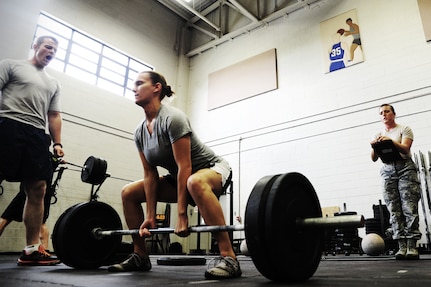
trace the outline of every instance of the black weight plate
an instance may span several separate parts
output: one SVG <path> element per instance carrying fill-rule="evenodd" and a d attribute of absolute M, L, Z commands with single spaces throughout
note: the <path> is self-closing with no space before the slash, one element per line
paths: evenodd
<path fill-rule="evenodd" d="M 272 268 L 270 259 L 268 257 L 267 249 L 272 247 L 270 242 L 268 246 L 264 239 L 265 230 L 264 219 L 266 204 L 266 199 L 269 191 L 274 181 L 280 175 L 265 176 L 258 181 L 251 192 L 246 206 L 244 222 L 245 224 L 245 236 L 248 250 L 255 266 L 260 273 L 264 275 Z"/>
<path fill-rule="evenodd" d="M 88 157 L 84 164 L 84 166 L 81 173 L 81 180 L 84 182 L 96 185 L 101 184 L 104 180 L 106 176 L 107 164 L 105 160 L 91 156 L 89 157 Z"/>
<path fill-rule="evenodd" d="M 184 256 L 182 257 L 162 257 L 157 259 L 157 264 L 159 265 L 180 266 L 201 265 L 205 265 L 207 260 L 203 257 L 190 257 Z"/>
<path fill-rule="evenodd" d="M 334 230 L 334 233 L 347 234 L 357 234 L 358 232 L 357 228 L 338 228 Z"/>
<path fill-rule="evenodd" d="M 95 158 L 93 156 L 89 156 L 85 162 L 81 172 L 81 180 L 88 183 L 88 182 L 91 177 L 91 173 L 94 167 L 95 162 Z"/>
<path fill-rule="evenodd" d="M 92 230 L 98 227 L 111 230 L 118 229 L 122 229 L 121 219 L 115 210 L 107 204 L 102 202 L 93 201 L 91 202 L 79 203 L 69 208 L 60 216 L 55 225 L 52 236 L 53 247 L 58 258 L 66 265 L 79 269 L 95 269 L 100 267 L 117 251 L 121 244 L 121 236 L 108 236 L 99 240 L 94 238 L 92 234 Z"/>
<path fill-rule="evenodd" d="M 343 236 L 335 236 L 331 239 L 334 241 L 349 241 L 356 237 L 354 237 L 350 235 L 347 235 Z"/>
<path fill-rule="evenodd" d="M 68 217 L 77 206 L 79 206 L 81 203 L 75 205 L 70 207 L 63 212 L 57 220 L 55 225 L 53 229 L 53 232 L 51 237 L 54 250 L 58 258 L 62 259 L 63 261 L 65 257 L 67 262 L 67 249 L 68 248 L 67 244 L 68 242 L 64 239 L 62 235 L 64 231 L 65 227 L 65 221 L 66 223 Z M 67 263 L 64 264 L 68 265 Z"/>
<path fill-rule="evenodd" d="M 105 180 L 106 176 L 107 166 L 107 162 L 103 159 L 97 159 L 99 160 L 98 164 L 99 164 L 98 170 L 100 171 L 96 174 L 95 175 L 95 180 L 96 184 L 100 184 Z"/>
<path fill-rule="evenodd" d="M 353 231 L 349 231 L 345 230 L 346 231 L 339 231 L 334 233 L 335 235 L 336 236 L 341 237 L 345 237 L 349 236 L 354 237 L 352 236 L 357 236 L 358 232 Z"/>
<path fill-rule="evenodd" d="M 312 185 L 306 177 L 299 173 L 294 172 L 282 175 L 277 178 L 273 184 L 267 198 L 264 220 L 265 230 L 265 241 L 267 245 L 262 247 L 269 258 L 271 267 L 266 269 L 269 271 L 262 275 L 274 281 L 287 282 L 298 282 L 305 281 L 313 275 L 319 265 L 323 250 L 324 239 L 324 230 L 319 228 L 302 228 L 296 226 L 296 218 L 305 218 L 322 217 L 322 213 L 319 201 L 315 191 Z"/>
<path fill-rule="evenodd" d="M 57 240 L 57 236 L 58 237 L 60 233 L 58 230 L 59 229 L 61 224 L 58 223 L 63 222 L 64 219 L 63 219 L 65 215 L 69 213 L 69 212 L 72 207 L 70 207 L 67 209 L 61 214 L 57 220 L 55 225 L 51 236 L 53 247 L 54 250 L 58 258 L 58 254 L 64 254 L 64 248 L 62 243 L 61 240 Z"/>

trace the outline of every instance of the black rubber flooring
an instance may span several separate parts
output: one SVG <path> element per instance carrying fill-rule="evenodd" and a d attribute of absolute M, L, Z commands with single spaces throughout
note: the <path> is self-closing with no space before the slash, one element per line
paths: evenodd
<path fill-rule="evenodd" d="M 372 257 L 365 255 L 340 255 L 323 257 L 317 270 L 313 276 L 305 282 L 292 284 L 282 284 L 271 281 L 261 275 L 255 267 L 250 257 L 238 256 L 244 276 L 237 279 L 220 281 L 212 280 L 205 280 L 204 275 L 207 265 L 189 266 L 174 266 L 158 265 L 157 260 L 163 256 L 151 255 L 153 267 L 150 272 L 109 273 L 104 266 L 96 270 L 78 270 L 62 264 L 44 267 L 25 267 L 16 265 L 18 254 L 5 254 L 0 256 L 0 287 L 13 286 L 25 287 L 30 286 L 34 287 L 69 286 L 89 287 L 116 286 L 126 287 L 137 286 L 267 286 L 326 286 L 330 287 L 345 286 L 385 286 L 398 287 L 431 286 L 431 254 L 421 255 L 421 259 L 416 261 L 397 261 L 391 256 L 382 256 Z M 214 256 L 203 256 L 207 264 Z"/>

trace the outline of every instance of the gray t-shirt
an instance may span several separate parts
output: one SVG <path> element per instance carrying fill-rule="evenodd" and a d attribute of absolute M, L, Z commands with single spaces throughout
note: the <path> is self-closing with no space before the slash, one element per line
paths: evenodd
<path fill-rule="evenodd" d="M 61 111 L 60 98 L 60 86 L 58 81 L 47 73 L 44 69 L 38 69 L 28 60 L 8 60 L 0 61 L 0 117 L 4 117 L 8 118 L 31 125 L 37 128 L 45 130 L 47 122 L 47 115 L 48 111 Z"/>
<path fill-rule="evenodd" d="M 375 135 L 375 139 L 376 138 L 380 136 L 386 136 L 399 143 L 401 143 L 404 137 L 405 138 L 413 140 L 414 138 L 413 132 L 411 128 L 407 126 L 396 124 L 396 127 L 392 129 L 389 132 L 384 129 L 379 133 Z M 405 159 L 411 158 L 411 152 L 407 154 L 400 153 L 401 157 Z"/>
<path fill-rule="evenodd" d="M 193 173 L 202 168 L 210 167 L 213 163 L 221 161 L 221 158 L 215 154 L 212 150 L 201 142 L 192 130 L 189 120 L 185 114 L 180 110 L 174 107 L 162 104 L 155 119 L 153 133 L 150 135 L 146 126 L 146 119 L 144 119 L 135 131 L 135 142 L 139 151 L 143 152 L 148 163 L 154 167 L 159 166 L 167 169 L 172 176 L 177 176 L 178 168 L 173 155 L 172 144 L 179 139 L 190 134 L 191 144 L 191 149 L 192 171 Z"/>

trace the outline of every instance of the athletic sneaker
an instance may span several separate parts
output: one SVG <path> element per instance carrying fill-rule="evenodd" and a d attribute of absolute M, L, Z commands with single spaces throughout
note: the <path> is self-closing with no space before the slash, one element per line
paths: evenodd
<path fill-rule="evenodd" d="M 147 255 L 144 259 L 139 255 L 137 253 L 133 253 L 129 255 L 129 256 L 126 260 L 118 264 L 115 264 L 108 267 L 108 271 L 111 272 L 119 272 L 138 271 L 147 271 L 151 270 L 152 267 L 151 262 L 148 256 Z"/>
<path fill-rule="evenodd" d="M 47 252 L 45 250 L 43 246 L 39 244 L 39 247 L 37 251 L 33 251 L 33 252 L 29 254 L 28 255 L 24 249 L 20 257 L 17 261 L 17 265 L 24 266 L 42 266 L 55 265 L 60 263 L 60 261 L 57 257 L 53 256 Z"/>
<path fill-rule="evenodd" d="M 205 272 L 205 278 L 210 279 L 227 279 L 240 277 L 242 274 L 242 272 L 240 268 L 239 263 L 237 260 L 232 258 L 232 257 L 227 256 L 225 257 L 219 257 L 217 261 L 217 259 L 215 260 L 219 263 L 214 263 L 215 266 L 209 269 Z"/>

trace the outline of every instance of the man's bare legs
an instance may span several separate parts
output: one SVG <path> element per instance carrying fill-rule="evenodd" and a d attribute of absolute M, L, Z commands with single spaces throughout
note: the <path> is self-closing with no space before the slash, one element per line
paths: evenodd
<path fill-rule="evenodd" d="M 11 221 L 11 220 L 6 219 L 2 218 L 0 218 L 0 237 L 7 226 L 8 226 Z"/>
<path fill-rule="evenodd" d="M 43 219 L 44 203 L 44 197 L 46 190 L 46 180 L 39 180 L 41 181 L 25 182 L 25 189 L 27 196 L 26 202 L 24 207 L 23 216 L 23 221 L 25 225 L 26 231 L 26 245 L 28 246 L 38 244 L 40 243 L 40 233 Z"/>

